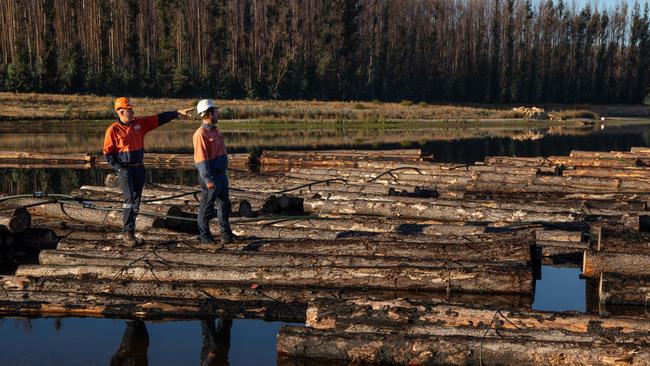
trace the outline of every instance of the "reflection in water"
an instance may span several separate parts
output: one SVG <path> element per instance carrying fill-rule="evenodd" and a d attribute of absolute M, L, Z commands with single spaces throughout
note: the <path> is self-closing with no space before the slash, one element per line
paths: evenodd
<path fill-rule="evenodd" d="M 573 124 L 551 125 L 547 122 L 523 122 L 465 121 L 445 122 L 417 121 L 400 122 L 384 121 L 334 121 L 322 122 L 276 121 L 224 122 L 220 126 L 231 152 L 255 152 L 265 148 L 282 149 L 382 148 L 421 147 L 426 149 L 431 142 L 473 141 L 488 138 L 528 143 L 548 139 L 555 136 L 574 136 L 587 137 L 604 134 L 635 134 L 639 140 L 647 142 L 650 136 L 650 127 L 647 120 L 611 122 L 603 132 L 599 125 L 587 126 Z M 7 122 L 0 124 L 0 150 L 34 151 L 60 153 L 86 153 L 99 154 L 102 147 L 104 132 L 108 124 L 85 121 L 46 121 L 30 123 L 27 127 L 22 123 Z M 147 151 L 161 152 L 192 153 L 191 137 L 198 124 L 187 122 L 169 123 L 147 135 Z M 597 145 L 594 150 L 602 150 Z"/>
<path fill-rule="evenodd" d="M 148 366 L 148 361 L 147 352 L 149 345 L 149 336 L 145 324 L 142 320 L 130 320 L 126 322 L 126 328 L 123 334 L 119 348 L 112 357 L 110 361 L 110 366 Z"/>
<path fill-rule="evenodd" d="M 201 359 L 201 366 L 228 366 L 229 364 L 230 335 L 231 335 L 232 320 L 228 319 L 212 319 L 201 321 L 202 340 Z"/>

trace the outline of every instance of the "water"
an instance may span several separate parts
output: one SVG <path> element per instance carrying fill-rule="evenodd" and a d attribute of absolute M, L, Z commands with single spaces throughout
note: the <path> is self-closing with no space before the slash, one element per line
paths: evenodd
<path fill-rule="evenodd" d="M 81 319 L 77 318 L 51 319 L 0 319 L 0 365 L 58 365 L 75 366 L 108 365 L 120 347 L 127 322 L 123 320 L 103 319 Z M 200 321 L 176 321 L 174 322 L 146 322 L 146 328 L 149 340 L 149 347 L 141 349 L 140 354 L 146 354 L 150 365 L 200 365 L 202 349 L 204 343 Z M 230 338 L 229 347 L 222 347 L 225 336 L 222 332 L 215 348 L 221 352 L 217 365 L 227 365 L 226 358 L 231 365 L 276 365 L 276 336 L 282 323 L 247 320 L 234 320 L 229 334 Z M 142 343 L 142 339 L 136 335 L 132 340 L 136 344 Z"/>
<path fill-rule="evenodd" d="M 573 126 L 549 127 L 544 123 L 531 124 L 457 123 L 416 123 L 408 125 L 401 123 L 333 122 L 304 124 L 287 122 L 277 122 L 258 124 L 226 123 L 222 125 L 228 145 L 232 150 L 257 152 L 265 148 L 295 149 L 310 148 L 421 148 L 439 162 L 472 163 L 490 155 L 536 156 L 565 155 L 574 149 L 593 150 L 627 150 L 633 146 L 648 146 L 650 142 L 650 121 L 621 121 L 590 127 Z M 59 320 L 42 318 L 28 320 L 0 319 L 0 365 L 107 365 L 119 347 L 126 324 L 125 320 L 68 318 Z M 18 150 L 99 153 L 106 123 L 80 122 L 31 122 L 19 129 L 9 124 L 0 124 L 0 150 Z M 178 321 L 174 322 L 146 322 L 149 336 L 148 359 L 150 365 L 200 364 L 202 341 L 200 321 Z M 550 311 L 586 311 L 586 286 L 578 268 L 543 266 L 536 288 L 532 309 Z M 281 323 L 246 320 L 235 320 L 232 325 L 227 355 L 231 365 L 276 365 L 276 336 Z M 7 169 L 0 172 L 0 191 L 7 193 L 22 193 L 43 190 L 50 192 L 66 192 L 83 184 L 101 184 L 105 172 L 98 171 L 28 170 Z M 149 151 L 164 152 L 191 152 L 191 134 L 197 125 L 186 123 L 176 123 L 149 134 L 146 144 Z M 149 171 L 149 181 L 185 184 L 195 184 L 195 172 Z"/>

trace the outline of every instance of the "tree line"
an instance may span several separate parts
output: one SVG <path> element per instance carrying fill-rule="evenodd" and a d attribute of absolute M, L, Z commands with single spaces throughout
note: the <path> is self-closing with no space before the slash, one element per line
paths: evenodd
<path fill-rule="evenodd" d="M 190 96 L 209 95 L 221 98 L 265 98 L 339 100 L 408 100 L 434 102 L 503 102 L 534 103 L 551 102 L 634 103 L 642 101 L 648 92 L 650 57 L 650 23 L 647 5 L 623 2 L 602 10 L 595 3 L 578 7 L 572 2 L 545 0 L 205 0 L 1 0 L 0 7 L 0 89 L 7 91 L 26 91 L 167 96 Z"/>

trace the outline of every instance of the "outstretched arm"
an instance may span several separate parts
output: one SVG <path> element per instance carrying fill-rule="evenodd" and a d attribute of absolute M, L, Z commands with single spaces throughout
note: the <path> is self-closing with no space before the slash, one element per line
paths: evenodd
<path fill-rule="evenodd" d="M 191 116 L 190 112 L 195 108 L 189 108 L 187 109 L 180 109 L 176 111 L 171 111 L 163 112 L 157 115 L 142 118 L 140 121 L 145 133 L 150 131 L 167 123 L 172 120 L 177 118 L 181 115 Z"/>

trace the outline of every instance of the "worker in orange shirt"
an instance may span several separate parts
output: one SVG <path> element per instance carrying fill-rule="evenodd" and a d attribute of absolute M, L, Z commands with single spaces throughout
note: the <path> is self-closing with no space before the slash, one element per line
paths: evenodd
<path fill-rule="evenodd" d="M 198 213 L 198 220 L 199 240 L 203 243 L 215 243 L 217 248 L 221 248 L 225 244 L 231 243 L 234 238 L 229 222 L 231 207 L 227 174 L 228 158 L 223 135 L 216 127 L 218 120 L 217 108 L 213 100 L 203 99 L 197 105 L 197 111 L 202 119 L 202 123 L 193 136 L 194 160 L 198 170 L 202 193 Z M 215 205 L 216 207 L 216 215 L 220 228 L 220 244 L 216 243 L 210 231 L 209 222 L 211 218 L 215 217 Z"/>
<path fill-rule="evenodd" d="M 193 108 L 165 112 L 152 116 L 136 118 L 133 110 L 133 106 L 125 96 L 115 99 L 114 107 L 119 119 L 107 128 L 105 135 L 103 154 L 108 163 L 117 174 L 119 179 L 119 184 L 124 197 L 123 210 L 123 239 L 125 244 L 129 246 L 143 245 L 143 239 L 135 237 L 135 224 L 145 180 L 144 153 L 144 138 L 145 134 L 182 115 L 188 115 Z"/>

